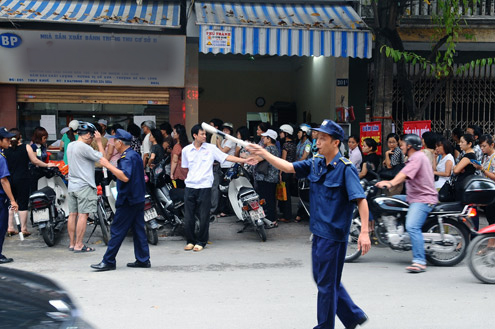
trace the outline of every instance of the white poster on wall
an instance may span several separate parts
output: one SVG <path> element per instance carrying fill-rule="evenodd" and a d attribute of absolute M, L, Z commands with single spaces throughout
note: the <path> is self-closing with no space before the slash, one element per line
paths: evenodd
<path fill-rule="evenodd" d="M 137 86 L 164 87 L 184 87 L 185 71 L 185 36 L 124 34 L 110 33 L 88 33 L 0 29 L 0 57 L 4 64 L 0 66 L 0 82 L 18 84 L 52 84 L 75 85 Z"/>
<path fill-rule="evenodd" d="M 134 122 L 137 126 L 141 127 L 141 123 L 144 121 L 150 120 L 156 123 L 156 116 L 152 115 L 146 116 L 142 115 L 144 116 L 134 116 Z"/>
<path fill-rule="evenodd" d="M 56 124 L 56 116 L 54 115 L 41 115 L 40 122 L 40 126 L 46 129 L 48 134 L 48 140 L 56 140 L 57 138 L 56 133 L 57 135 Z"/>

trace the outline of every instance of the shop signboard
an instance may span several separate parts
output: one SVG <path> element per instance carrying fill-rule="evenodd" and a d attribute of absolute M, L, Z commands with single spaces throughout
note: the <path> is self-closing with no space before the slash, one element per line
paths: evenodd
<path fill-rule="evenodd" d="M 415 134 L 421 137 L 423 133 L 430 131 L 431 131 L 431 120 L 425 120 L 423 121 L 405 121 L 403 124 L 403 130 L 404 134 Z"/>
<path fill-rule="evenodd" d="M 232 31 L 224 30 L 205 30 L 204 38 L 204 47 L 207 48 L 223 49 L 228 50 L 231 48 L 231 43 Z"/>
<path fill-rule="evenodd" d="M 0 83 L 25 84 L 86 85 L 113 86 L 184 87 L 185 71 L 185 36 L 73 32 L 51 31 L 40 31 L 0 29 L 0 57 L 5 65 L 0 65 Z"/>
<path fill-rule="evenodd" d="M 360 125 L 360 144 L 361 148 L 363 147 L 363 143 L 364 139 L 368 138 L 372 138 L 373 139 L 379 144 L 381 143 L 381 139 L 382 129 L 380 120 L 375 122 L 361 122 Z M 382 150 L 381 146 L 378 146 L 378 149 L 377 154 L 380 155 Z"/>

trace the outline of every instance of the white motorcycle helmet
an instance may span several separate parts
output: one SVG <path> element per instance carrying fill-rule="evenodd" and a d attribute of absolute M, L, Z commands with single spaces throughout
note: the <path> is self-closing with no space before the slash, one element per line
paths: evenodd
<path fill-rule="evenodd" d="M 306 135 L 309 135 L 311 130 L 311 126 L 307 124 L 301 124 L 299 127 L 300 130 L 306 133 Z"/>
<path fill-rule="evenodd" d="M 294 131 L 293 127 L 288 124 L 282 124 L 284 125 L 280 126 L 280 131 L 284 132 L 290 135 L 293 135 Z"/>

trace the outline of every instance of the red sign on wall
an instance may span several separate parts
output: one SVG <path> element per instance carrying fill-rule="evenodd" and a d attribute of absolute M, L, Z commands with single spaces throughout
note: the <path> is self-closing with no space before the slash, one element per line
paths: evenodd
<path fill-rule="evenodd" d="M 431 131 L 431 120 L 425 120 L 423 121 L 405 121 L 403 124 L 403 130 L 404 134 L 415 134 L 421 137 L 423 133 L 430 131 Z"/>
<path fill-rule="evenodd" d="M 360 123 L 360 144 L 361 148 L 363 147 L 363 143 L 364 139 L 368 138 L 372 138 L 373 139 L 379 144 L 381 143 L 381 137 L 382 131 L 381 122 L 377 121 L 375 122 L 368 122 Z M 378 146 L 378 149 L 377 154 L 380 155 L 382 150 L 381 146 Z"/>

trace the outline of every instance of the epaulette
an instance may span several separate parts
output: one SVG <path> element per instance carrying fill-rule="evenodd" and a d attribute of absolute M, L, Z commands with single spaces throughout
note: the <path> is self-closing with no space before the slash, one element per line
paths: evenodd
<path fill-rule="evenodd" d="M 344 157 L 340 157 L 340 161 L 341 161 L 346 165 L 352 165 L 352 162 L 348 159 Z"/>

